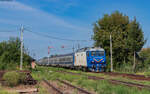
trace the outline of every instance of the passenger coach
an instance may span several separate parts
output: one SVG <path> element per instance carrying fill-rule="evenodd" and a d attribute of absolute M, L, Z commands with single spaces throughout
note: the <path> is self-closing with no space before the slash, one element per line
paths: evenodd
<path fill-rule="evenodd" d="M 106 65 L 106 57 L 105 52 L 103 48 L 95 47 L 91 47 L 93 48 L 83 48 L 78 50 L 74 53 L 61 55 L 51 56 L 49 59 L 49 64 L 48 61 L 48 57 L 47 59 L 43 59 L 39 61 L 40 66 L 41 65 L 62 67 L 72 68 L 76 69 L 78 68 L 79 70 L 79 68 L 84 70 L 97 71 L 97 72 L 100 71 L 105 71 Z"/>

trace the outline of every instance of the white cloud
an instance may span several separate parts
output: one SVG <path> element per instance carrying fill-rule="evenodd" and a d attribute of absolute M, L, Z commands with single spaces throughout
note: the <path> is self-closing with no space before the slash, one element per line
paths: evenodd
<path fill-rule="evenodd" d="M 11 19 L 1 19 L 0 17 L 0 23 L 4 24 L 8 24 L 18 26 L 17 24 L 21 22 Z"/>
<path fill-rule="evenodd" d="M 86 31 L 88 30 L 89 32 L 89 29 L 79 26 L 71 24 L 64 20 L 60 18 L 55 15 L 48 13 L 38 9 L 36 9 L 30 6 L 28 6 L 16 1 L 12 1 L 14 2 L 0 2 L 0 9 L 3 8 L 3 9 L 12 10 L 14 11 L 14 15 L 13 16 L 15 15 L 18 16 L 18 13 L 22 16 L 21 14 L 25 14 L 24 17 L 25 17 L 24 19 L 19 19 L 20 17 L 18 19 L 14 19 L 17 21 L 15 22 L 13 18 L 13 20 L 11 19 L 6 19 L 6 22 L 5 20 L 5 19 L 0 19 L 1 23 L 2 21 L 6 23 L 7 22 L 12 23 L 22 22 L 25 23 L 25 22 L 30 23 L 35 23 L 31 21 L 32 20 L 28 21 L 28 20 L 26 21 L 25 19 L 26 17 L 25 16 L 26 16 L 34 20 L 34 19 L 40 22 L 40 21 L 42 22 L 46 22 L 47 20 L 47 24 L 51 24 L 52 25 L 53 23 L 53 27 L 55 24 L 56 28 L 58 25 L 58 27 L 62 27 L 68 29 L 74 29 L 76 31 Z M 34 22 L 36 23 L 38 22 Z"/>
<path fill-rule="evenodd" d="M 30 7 L 18 2 L 14 1 L 11 1 L 7 2 L 0 2 L 0 8 L 3 8 L 13 10 L 19 10 L 28 11 L 32 11 L 34 10 Z"/>
<path fill-rule="evenodd" d="M 70 39 L 86 39 L 89 37 L 88 34 L 90 32 L 82 32 L 85 31 L 90 31 L 90 29 L 86 27 L 81 27 L 84 25 L 81 23 L 75 22 L 76 24 L 73 23 L 73 21 L 63 19 L 60 17 L 58 17 L 58 16 L 32 7 L 19 2 L 13 1 L 15 2 L 0 2 L 0 29 L 6 29 L 11 30 L 15 28 L 19 29 L 19 28 L 21 25 L 22 24 L 28 27 L 32 27 L 31 28 L 30 30 L 36 32 L 44 32 L 44 34 L 48 34 L 56 37 L 60 37 Z M 41 51 L 38 50 L 41 49 L 46 49 L 49 44 L 54 46 L 57 47 L 58 47 L 63 44 L 67 44 L 71 46 L 73 45 L 69 42 L 56 40 L 45 38 L 42 37 L 34 34 L 28 33 L 30 32 L 25 32 L 24 35 L 25 45 L 29 47 L 31 49 L 35 49 L 38 53 L 39 57 L 45 55 L 47 50 Z M 17 33 L 0 33 L 1 40 L 4 40 L 10 36 L 17 36 L 19 37 L 21 35 L 16 32 Z M 49 43 L 49 40 L 52 41 L 53 44 Z M 40 44 L 42 46 L 39 46 L 39 42 Z M 69 4 L 68 6 L 70 6 Z M 74 31 L 76 32 L 73 32 Z"/>

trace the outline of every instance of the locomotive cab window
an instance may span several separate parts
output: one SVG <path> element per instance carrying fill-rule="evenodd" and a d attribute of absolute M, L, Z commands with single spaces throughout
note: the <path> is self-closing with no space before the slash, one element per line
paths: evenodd
<path fill-rule="evenodd" d="M 92 51 L 91 54 L 91 56 L 104 56 L 104 51 Z"/>
<path fill-rule="evenodd" d="M 98 56 L 104 56 L 104 51 L 97 51 L 96 54 Z"/>
<path fill-rule="evenodd" d="M 94 51 L 92 51 L 91 54 L 91 56 L 96 56 L 96 52 Z"/>
<path fill-rule="evenodd" d="M 89 52 L 87 52 L 87 56 L 89 56 Z"/>
<path fill-rule="evenodd" d="M 91 52 L 91 56 L 93 56 L 93 52 Z"/>

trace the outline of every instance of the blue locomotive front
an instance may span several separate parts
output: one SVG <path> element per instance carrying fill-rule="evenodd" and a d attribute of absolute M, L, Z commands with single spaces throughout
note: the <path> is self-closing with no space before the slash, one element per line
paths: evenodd
<path fill-rule="evenodd" d="M 74 62 L 74 66 L 76 67 L 80 67 L 82 66 L 83 68 L 87 68 L 88 70 L 98 72 L 105 71 L 106 65 L 106 58 L 104 49 L 99 47 L 94 47 L 90 48 L 87 48 L 81 49 L 75 53 L 74 58 L 75 56 Z"/>
<path fill-rule="evenodd" d="M 93 50 L 87 51 L 87 64 L 88 68 L 92 71 L 97 71 L 102 72 L 100 71 L 105 71 L 106 65 L 106 60 L 105 51 L 102 49 L 95 49 Z"/>

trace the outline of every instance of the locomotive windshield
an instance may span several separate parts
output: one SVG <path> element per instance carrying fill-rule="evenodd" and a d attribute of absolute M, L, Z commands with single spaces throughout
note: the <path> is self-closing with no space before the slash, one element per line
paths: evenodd
<path fill-rule="evenodd" d="M 104 51 L 92 51 L 91 54 L 91 56 L 104 56 Z"/>

